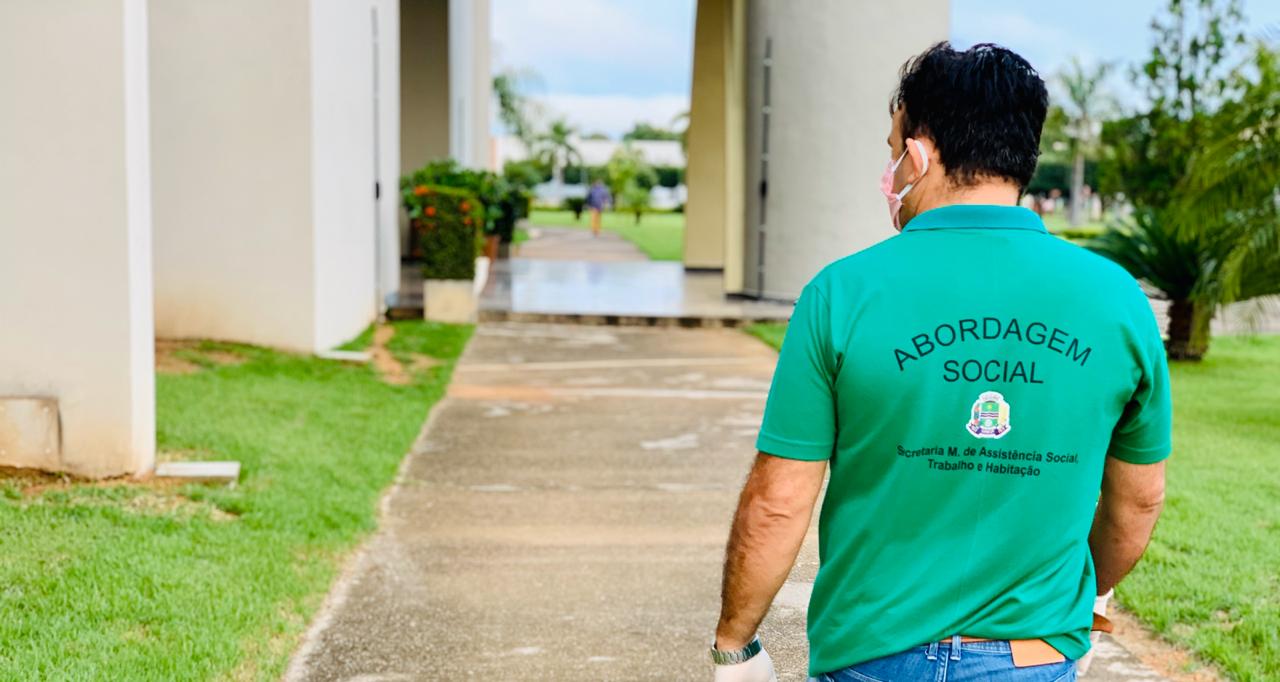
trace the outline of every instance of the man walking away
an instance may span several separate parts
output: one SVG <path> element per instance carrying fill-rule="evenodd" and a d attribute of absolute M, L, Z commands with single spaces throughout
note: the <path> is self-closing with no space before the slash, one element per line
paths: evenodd
<path fill-rule="evenodd" d="M 726 554 L 721 613 L 712 650 L 717 680 L 770 680 L 774 669 L 755 632 L 795 560 L 828 469 L 830 476 L 819 520 L 820 565 L 808 610 L 809 675 L 821 681 L 1072 680 L 1094 632 L 1108 623 L 1093 612 L 1142 555 L 1162 506 L 1165 458 L 1171 453 L 1171 404 L 1164 345 L 1145 294 L 1123 268 L 1049 234 L 1037 214 L 1016 205 L 1035 168 L 1048 99 L 1043 81 L 1023 57 L 988 43 L 961 52 L 942 42 L 904 64 L 890 110 L 889 162 L 881 182 L 898 235 L 828 265 L 804 287 L 785 335 L 756 446 L 760 450 L 741 495 Z"/>
<path fill-rule="evenodd" d="M 608 190 L 600 180 L 595 180 L 588 191 L 585 202 L 590 212 L 590 225 L 593 236 L 599 237 L 602 220 L 602 213 L 611 203 L 612 199 Z"/>

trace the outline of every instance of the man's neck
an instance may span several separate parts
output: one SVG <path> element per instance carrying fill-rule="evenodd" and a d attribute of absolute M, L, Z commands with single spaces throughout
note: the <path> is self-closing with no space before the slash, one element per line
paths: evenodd
<path fill-rule="evenodd" d="M 963 204 L 1001 205 L 1016 206 L 1021 192 L 1015 184 L 1008 182 L 984 182 L 970 186 L 954 188 L 948 188 L 944 191 L 924 194 L 917 208 L 916 215 L 932 209 L 948 205 Z"/>

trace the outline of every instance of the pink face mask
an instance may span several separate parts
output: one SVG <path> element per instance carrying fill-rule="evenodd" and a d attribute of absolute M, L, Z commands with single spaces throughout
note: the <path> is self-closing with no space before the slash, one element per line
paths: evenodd
<path fill-rule="evenodd" d="M 909 183 L 904 186 L 901 192 L 893 192 L 894 175 L 898 167 L 908 154 L 908 150 L 904 149 L 903 153 L 896 161 L 891 159 L 881 177 L 880 188 L 888 203 L 889 211 L 894 228 L 901 230 L 899 215 L 902 205 L 902 200 L 914 186 L 915 183 Z M 928 170 L 928 156 L 922 143 L 918 140 L 907 140 L 915 143 L 922 159 L 922 166 L 920 174 L 921 179 Z"/>

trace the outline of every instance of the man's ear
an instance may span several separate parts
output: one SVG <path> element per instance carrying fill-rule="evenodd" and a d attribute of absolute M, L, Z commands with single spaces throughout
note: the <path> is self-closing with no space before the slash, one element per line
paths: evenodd
<path fill-rule="evenodd" d="M 932 143 L 926 140 L 925 141 L 915 138 L 907 138 L 904 143 L 911 158 L 915 169 L 914 180 L 911 182 L 918 182 L 927 172 L 931 164 L 930 158 L 932 153 Z"/>

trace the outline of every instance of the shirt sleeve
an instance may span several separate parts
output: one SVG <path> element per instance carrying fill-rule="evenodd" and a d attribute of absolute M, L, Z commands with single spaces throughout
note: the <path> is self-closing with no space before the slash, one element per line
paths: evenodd
<path fill-rule="evenodd" d="M 835 373 L 838 364 L 830 331 L 830 310 L 826 299 L 814 285 L 810 284 L 803 290 L 792 315 L 782 344 L 767 400 L 762 426 L 756 442 L 756 450 L 783 458 L 817 461 L 831 458 L 836 436 Z"/>
<path fill-rule="evenodd" d="M 1114 430 L 1108 454 L 1129 463 L 1140 464 L 1156 463 L 1168 457 L 1172 448 L 1172 399 L 1166 351 L 1160 331 L 1144 295 L 1142 303 L 1146 313 L 1137 361 L 1140 373 L 1137 385 Z"/>

